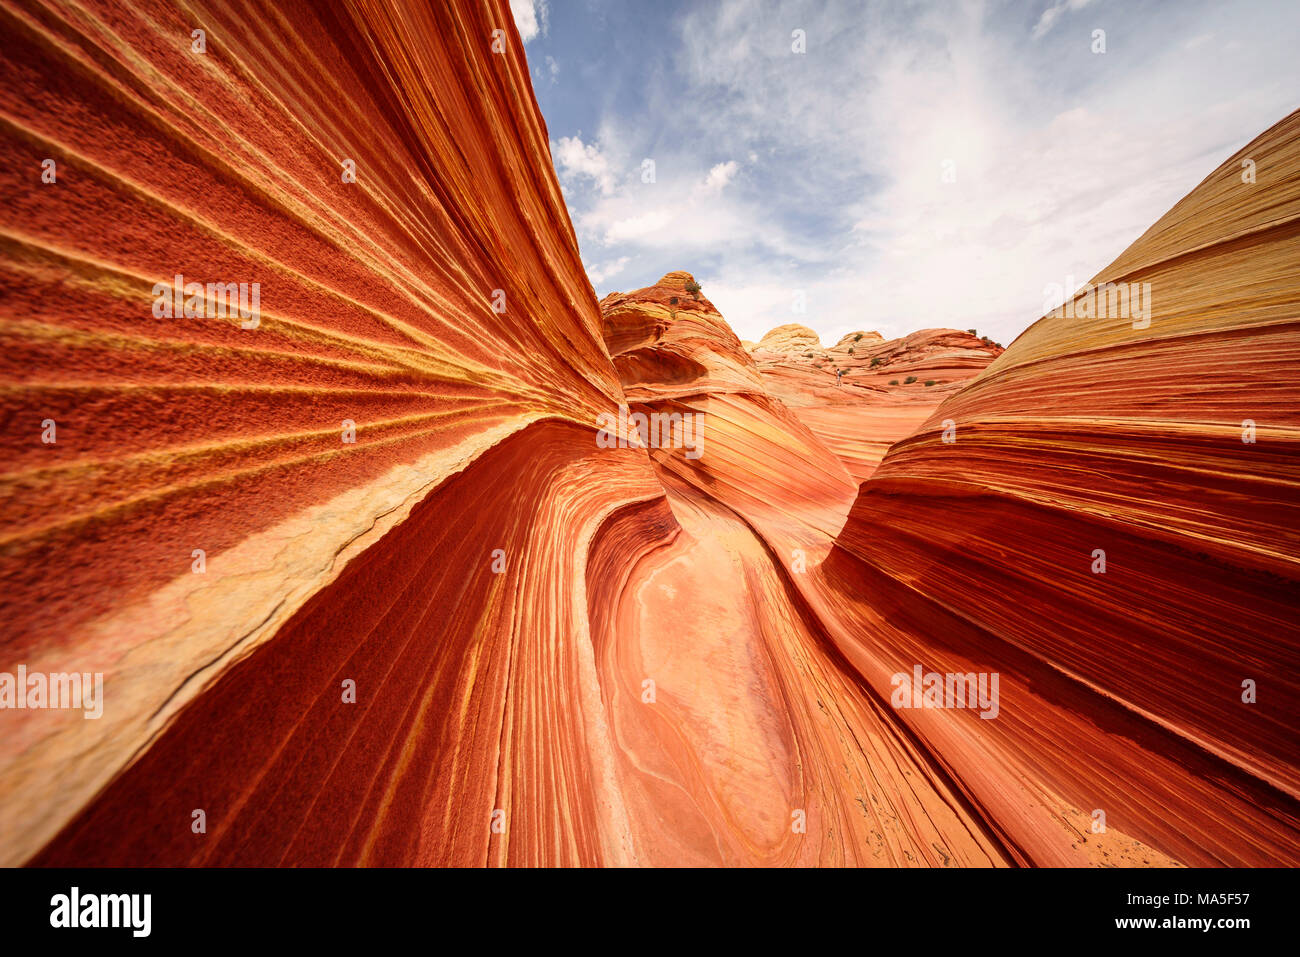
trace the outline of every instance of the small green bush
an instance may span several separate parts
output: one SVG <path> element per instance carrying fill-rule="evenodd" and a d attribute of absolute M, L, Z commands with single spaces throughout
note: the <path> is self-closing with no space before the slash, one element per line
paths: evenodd
<path fill-rule="evenodd" d="M 909 376 L 904 380 L 904 384 L 911 384 L 917 381 L 917 376 Z"/>
<path fill-rule="evenodd" d="M 855 347 L 851 346 L 848 349 L 848 354 L 851 354 L 850 355 L 854 354 L 854 348 Z"/>
<path fill-rule="evenodd" d="M 854 340 L 855 342 L 860 341 L 863 337 L 863 333 L 860 332 L 855 335 Z"/>
<path fill-rule="evenodd" d="M 674 296 L 669 299 L 670 305 L 679 305 L 679 297 Z"/>
<path fill-rule="evenodd" d="M 870 362 L 871 367 L 875 367 L 883 363 L 883 358 L 878 356 L 872 358 L 871 363 Z"/>
<path fill-rule="evenodd" d="M 697 299 L 701 289 L 700 285 L 696 280 L 691 280 L 685 283 L 685 290 Z"/>
<path fill-rule="evenodd" d="M 936 384 L 936 380 L 928 380 L 923 384 L 927 387 L 932 386 Z"/>
<path fill-rule="evenodd" d="M 892 386 L 895 386 L 899 385 L 899 380 L 895 379 L 894 380 L 890 380 L 889 384 Z"/>
<path fill-rule="evenodd" d="M 972 335 L 977 335 L 977 333 L 976 329 L 968 329 L 967 332 Z"/>

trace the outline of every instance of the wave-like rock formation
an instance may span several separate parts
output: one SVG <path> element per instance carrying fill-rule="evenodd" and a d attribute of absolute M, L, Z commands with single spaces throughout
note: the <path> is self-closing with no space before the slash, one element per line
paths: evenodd
<path fill-rule="evenodd" d="M 928 745 L 967 786 L 1024 861 L 1065 864 L 1077 859 L 1075 843 L 1047 824 L 1063 812 L 1103 810 L 1108 826 L 1187 864 L 1294 864 L 1300 861 L 1300 588 L 1300 273 L 1300 113 L 1294 113 L 1228 159 L 1068 303 L 1030 328 L 978 378 L 943 404 L 914 434 L 895 446 L 861 492 L 825 572 L 826 600 L 840 610 L 861 605 L 865 589 L 881 628 L 844 630 L 841 648 L 883 693 L 886 673 L 921 660 L 929 671 L 999 669 L 1010 721 L 937 721 Z M 1120 283 L 1144 286 L 1148 313 L 1125 315 L 1096 288 Z M 1270 171 L 1265 185 L 1242 181 L 1245 158 Z"/>
<path fill-rule="evenodd" d="M 1046 316 L 1007 350 L 951 329 L 809 347 L 796 329 L 746 348 L 685 272 L 598 304 L 584 274 L 507 4 L 242 4 L 180 9 L 164 3 L 0 4 L 0 172 L 9 201 L 0 212 L 0 402 L 5 458 L 0 505 L 0 675 L 103 673 L 102 718 L 74 709 L 0 708 L 0 864 L 345 865 L 811 865 L 1296 864 L 1300 859 L 1297 579 L 1300 113 L 1287 118 L 1217 170 L 1097 278 L 1150 284 L 1151 321 Z M 981 707 L 915 707 L 898 693 L 913 672 L 999 677 Z M 257 309 L 217 309 L 224 284 L 259 284 Z M 1257 185 L 1236 175 L 1245 157 L 1257 162 Z"/>
<path fill-rule="evenodd" d="M 575 782 L 591 773 L 599 716 L 564 718 L 563 710 L 600 708 L 581 649 L 583 539 L 607 512 L 661 491 L 627 450 L 596 455 L 590 423 L 623 399 L 548 154 L 548 143 L 507 4 L 236 4 L 191 11 L 161 3 L 0 6 L 3 211 L 4 539 L 0 563 L 4 671 L 103 673 L 106 700 L 100 721 L 66 711 L 3 711 L 0 745 L 0 843 L 4 863 L 39 861 L 212 863 L 589 861 L 597 796 Z M 239 316 L 155 315 L 154 284 L 259 282 L 260 324 L 246 329 Z M 514 816 L 508 839 L 487 829 L 494 809 Z M 192 833 L 192 811 L 206 811 L 207 836 Z M 44 159 L 55 160 L 55 182 L 41 182 Z M 355 704 L 343 703 L 343 682 L 355 682 Z"/>
<path fill-rule="evenodd" d="M 638 862 L 653 864 L 990 864 L 1004 859 L 990 836 L 969 824 L 952 783 L 935 779 L 928 761 L 865 690 L 794 582 L 815 574 L 847 516 L 856 489 L 844 466 L 780 400 L 767 393 L 764 376 L 708 300 L 685 297 L 688 273 L 669 273 L 653 286 L 602 300 L 606 340 L 634 411 L 684 410 L 702 417 L 706 453 L 693 461 L 683 448 L 653 448 L 649 454 L 675 520 L 663 543 L 636 537 L 638 523 L 664 527 L 661 509 L 623 517 L 616 544 L 598 546 L 604 602 L 587 582 L 598 668 L 616 747 L 619 791 L 627 804 Z M 699 370 L 687 381 L 681 371 Z"/>
<path fill-rule="evenodd" d="M 786 325 L 770 331 L 751 352 L 769 393 L 779 399 L 841 459 L 857 482 L 869 478 L 890 446 L 913 432 L 943 401 L 990 364 L 1003 350 L 998 346 L 971 333 L 942 329 L 925 329 L 895 340 L 885 340 L 876 332 L 847 333 L 832 349 L 823 350 L 815 337 L 811 345 L 804 333 L 816 334 L 802 326 Z"/>

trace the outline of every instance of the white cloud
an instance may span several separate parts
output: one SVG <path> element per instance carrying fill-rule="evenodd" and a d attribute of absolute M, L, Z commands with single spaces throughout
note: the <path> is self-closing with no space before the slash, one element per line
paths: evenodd
<path fill-rule="evenodd" d="M 517 29 L 523 42 L 526 44 L 540 34 L 545 36 L 547 28 L 549 13 L 546 0 L 510 0 L 510 8 Z"/>
<path fill-rule="evenodd" d="M 623 271 L 630 260 L 630 256 L 623 256 L 586 269 L 589 278 L 593 286 L 602 283 Z"/>
<path fill-rule="evenodd" d="M 1280 16 L 1244 0 L 1245 13 L 1207 4 L 1178 19 L 1137 7 L 1108 10 L 1106 28 L 1129 41 L 1100 57 L 1065 29 L 1073 0 L 1057 3 L 1056 28 L 1033 43 L 1022 10 L 970 3 L 929 11 L 910 6 L 786 8 L 777 0 L 722 0 L 681 16 L 663 87 L 648 87 L 645 103 L 624 116 L 606 104 L 593 145 L 576 136 L 552 146 L 581 247 L 594 261 L 593 285 L 609 279 L 608 264 L 620 262 L 631 286 L 647 284 L 673 268 L 694 272 L 740 337 L 755 340 L 775 325 L 800 321 L 833 342 L 846 332 L 867 328 L 893 338 L 924 327 L 975 328 L 1006 344 L 1043 313 L 1045 285 L 1090 279 L 1236 148 L 1295 108 L 1300 69 L 1289 50 L 1284 22 L 1300 23 L 1300 10 Z M 784 22 L 794 15 L 816 44 L 803 56 L 791 55 Z M 638 169 L 644 155 L 656 159 L 657 182 L 643 183 Z M 807 291 L 807 313 L 791 312 L 794 289 Z M 956 182 L 940 177 L 946 159 L 952 161 Z"/>
<path fill-rule="evenodd" d="M 603 242 L 608 245 L 622 242 L 650 240 L 665 234 L 665 230 L 675 219 L 674 213 L 671 209 L 660 208 L 615 219 L 606 223 L 603 232 Z M 599 221 L 599 215 L 586 217 L 584 224 L 593 225 Z"/>
<path fill-rule="evenodd" d="M 552 144 L 552 153 L 559 167 L 558 172 L 562 178 L 572 181 L 576 176 L 592 180 L 602 196 L 612 194 L 615 183 L 615 178 L 607 158 L 595 144 L 583 144 L 580 134 L 570 137 L 563 137 Z"/>
<path fill-rule="evenodd" d="M 1038 40 L 1050 31 L 1055 24 L 1067 10 L 1076 10 L 1081 9 L 1089 4 L 1092 0 L 1061 0 L 1044 11 L 1032 31 L 1033 39 Z"/>
<path fill-rule="evenodd" d="M 734 160 L 717 164 L 711 168 L 704 184 L 706 192 L 719 192 L 733 179 L 738 169 L 738 165 Z"/>

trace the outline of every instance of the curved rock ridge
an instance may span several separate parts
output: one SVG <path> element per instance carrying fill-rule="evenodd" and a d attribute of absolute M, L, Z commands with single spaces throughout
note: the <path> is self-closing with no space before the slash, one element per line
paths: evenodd
<path fill-rule="evenodd" d="M 560 662 L 510 669 L 568 633 L 563 600 L 536 595 L 545 624 L 528 620 L 521 563 L 561 561 L 547 516 L 570 529 L 574 556 L 605 512 L 661 492 L 642 453 L 604 453 L 594 494 L 563 484 L 591 477 L 596 417 L 623 401 L 561 195 L 508 4 L 255 3 L 194 9 L 146 3 L 0 4 L 0 141 L 4 149 L 0 318 L 4 455 L 0 607 L 6 623 L 0 671 L 103 673 L 106 701 L 99 721 L 65 709 L 0 711 L 0 864 L 21 863 L 52 839 L 39 861 L 189 863 L 592 861 L 587 837 L 561 837 L 562 822 L 592 813 L 592 796 L 536 802 L 510 788 L 550 789 L 567 758 L 539 690 L 526 719 L 495 674 L 559 684 L 590 670 L 567 645 Z M 155 307 L 179 274 L 185 283 L 243 283 L 260 291 L 257 317 Z M 477 821 L 514 800 L 547 821 L 526 846 L 446 829 L 453 813 Z M 443 555 L 400 539 L 423 522 L 429 535 L 455 533 Z M 443 807 L 429 789 L 442 760 L 461 776 Z M 544 573 L 573 584 L 581 610 L 581 562 Z M 190 833 L 193 809 L 208 809 L 208 840 Z M 584 717 L 570 727 L 588 749 L 601 747 Z M 599 709 L 573 679 L 567 706 Z M 531 776 L 519 755 L 532 747 L 547 769 Z M 342 682 L 356 682 L 356 705 L 340 703 Z M 419 656 L 418 670 L 397 675 L 402 654 Z"/>
<path fill-rule="evenodd" d="M 707 486 L 712 497 L 717 498 L 809 547 L 824 553 L 842 525 L 856 488 L 845 468 L 785 406 L 768 395 L 762 374 L 727 323 L 702 293 L 698 299 L 682 294 L 683 284 L 693 278 L 687 273 L 674 271 L 653 286 L 627 293 L 612 293 L 601 302 L 607 346 L 618 371 L 632 412 L 691 415 L 698 426 L 699 450 L 662 445 L 649 451 L 658 471 L 696 486 Z"/>
<path fill-rule="evenodd" d="M 841 352 L 847 353 L 850 348 L 858 349 L 863 348 L 870 343 L 883 341 L 883 336 L 877 332 L 860 330 L 846 334 L 828 351 Z"/>
<path fill-rule="evenodd" d="M 748 349 L 685 271 L 598 303 L 583 270 L 509 6 L 352 1 L 345 5 L 17 4 L 0 0 L 0 138 L 7 203 L 0 212 L 0 389 L 5 457 L 0 504 L 0 697 L 12 673 L 103 673 L 102 716 L 86 721 L 85 708 L 0 707 L 0 863 L 44 865 L 553 865 L 1148 866 L 1300 863 L 1299 583 L 1300 113 L 1288 117 L 1217 169 L 1097 278 L 1151 284 L 1149 321 L 1045 316 L 1007 349 L 958 330 L 925 330 L 892 342 L 854 332 L 827 350 L 807 327 L 781 327 Z M 929 676 L 970 678 L 973 699 L 936 707 Z M 217 312 L 215 297 L 256 282 L 258 306 Z M 1241 159 L 1257 163 L 1257 183 L 1240 182 Z"/>
<path fill-rule="evenodd" d="M 822 346 L 820 335 L 813 329 L 797 323 L 790 323 L 776 327 L 765 334 L 756 345 L 756 349 L 777 353 L 807 353 L 824 354 L 826 350 Z"/>
<path fill-rule="evenodd" d="M 931 329 L 884 341 L 878 333 L 852 333 L 843 337 L 832 350 L 779 352 L 763 349 L 752 352 L 769 393 L 779 398 L 841 459 L 857 482 L 870 476 L 890 445 L 912 433 L 941 402 L 988 366 L 1002 351 L 1001 347 L 966 331 Z"/>
<path fill-rule="evenodd" d="M 587 592 L 600 681 L 616 749 L 615 768 L 638 864 L 986 866 L 1009 860 L 990 835 L 971 823 L 958 794 L 861 688 L 860 677 L 829 645 L 829 636 L 793 580 L 814 576 L 854 497 L 855 485 L 841 464 L 782 402 L 766 392 L 764 376 L 708 300 L 674 308 L 673 273 L 654 286 L 603 299 L 606 338 L 635 413 L 680 411 L 701 417 L 704 453 L 694 460 L 679 449 L 650 449 L 650 458 L 667 494 L 671 522 L 657 504 L 628 509 L 613 519 L 590 561 Z"/>
<path fill-rule="evenodd" d="M 1103 811 L 1107 825 L 1185 864 L 1296 864 L 1300 851 L 1300 322 L 1300 111 L 1289 116 L 1228 159 L 1089 284 L 1148 283 L 1149 316 L 1087 309 L 1088 286 L 1074 298 L 1076 310 L 1042 318 L 970 384 L 946 400 L 913 435 L 895 445 L 865 485 L 817 583 L 838 643 L 879 695 L 889 693 L 889 674 L 923 663 L 927 671 L 1000 671 L 1003 719 L 982 722 L 966 712 L 903 712 L 1022 861 L 1052 865 L 1094 856 L 1099 836 L 1088 834 L 1088 846 L 1050 823 Z M 1256 184 L 1242 182 L 1243 158 L 1269 173 Z"/>
<path fill-rule="evenodd" d="M 752 360 L 737 337 L 702 291 L 695 296 L 685 291 L 685 284 L 695 280 L 688 272 L 670 272 L 654 285 L 627 293 L 613 292 L 600 301 L 605 341 L 628 399 L 678 397 L 692 394 L 763 391 L 762 381 Z"/>
<path fill-rule="evenodd" d="M 761 368 L 786 364 L 797 368 L 844 369 L 851 379 L 873 388 L 889 388 L 891 379 L 913 375 L 938 379 L 937 384 L 950 385 L 972 377 L 1005 351 L 1002 347 L 973 333 L 949 329 L 923 329 L 898 339 L 884 340 L 877 332 L 848 333 L 833 347 L 826 349 L 789 330 L 807 329 L 798 325 L 777 327 L 750 351 Z"/>

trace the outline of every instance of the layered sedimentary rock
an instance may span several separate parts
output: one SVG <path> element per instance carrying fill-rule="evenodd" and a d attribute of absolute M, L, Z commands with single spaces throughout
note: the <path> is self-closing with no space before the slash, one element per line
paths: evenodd
<path fill-rule="evenodd" d="M 759 521 L 809 547 L 825 551 L 844 520 L 857 487 L 843 466 L 783 404 L 769 396 L 758 368 L 708 298 L 689 296 L 684 287 L 695 280 L 688 272 L 674 272 L 663 277 L 653 286 L 627 293 L 612 293 L 601 302 L 606 341 L 632 411 L 686 414 L 700 426 L 698 449 L 668 446 L 651 449 L 650 456 L 660 474 L 694 485 L 707 485 L 712 497 L 758 516 Z"/>
<path fill-rule="evenodd" d="M 848 353 L 850 349 L 856 350 L 884 340 L 879 332 L 861 330 L 846 334 L 828 351 L 840 353 Z"/>
<path fill-rule="evenodd" d="M 568 760 L 590 775 L 600 723 L 547 710 L 599 708 L 567 619 L 581 605 L 583 539 L 608 511 L 660 491 L 644 461 L 624 472 L 625 450 L 602 455 L 599 482 L 589 482 L 593 419 L 622 399 L 547 150 L 548 142 L 507 5 L 358 3 L 329 10 L 312 4 L 0 6 L 0 122 L 5 192 L 0 273 L 5 462 L 0 604 L 5 623 L 2 670 L 104 673 L 103 718 L 56 710 L 0 712 L 0 853 L 9 865 L 29 858 L 66 827 L 38 860 L 100 862 L 448 862 L 593 860 L 594 830 L 565 825 L 596 813 L 590 788 L 556 786 Z M 259 284 L 258 321 L 197 308 L 162 316 L 155 284 L 171 285 L 182 282 Z M 516 841 L 474 825 L 454 834 L 450 821 L 485 822 L 503 806 L 516 815 Z M 207 837 L 191 833 L 193 810 L 207 810 Z M 507 693 L 506 678 L 552 689 Z M 345 681 L 355 682 L 355 704 L 342 703 Z"/>
<path fill-rule="evenodd" d="M 864 331 L 824 350 L 793 329 L 746 349 L 685 272 L 598 304 L 583 271 L 507 5 L 352 3 L 332 11 L 309 5 L 0 5 L 0 173 L 11 201 L 0 213 L 0 330 L 5 461 L 0 502 L 0 672 L 104 673 L 103 717 L 87 721 L 80 710 L 0 709 L 0 864 L 825 864 L 971 866 L 1015 864 L 1293 864 L 1300 860 L 1297 766 L 1297 502 L 1300 117 L 1291 116 L 1227 162 L 1098 277 L 1150 285 L 1150 322 L 1095 317 L 1097 300 L 1037 323 L 1007 350 L 954 330 L 928 330 L 888 343 Z M 978 707 L 914 707 L 897 693 L 915 671 L 999 678 L 997 698 Z M 226 283 L 259 285 L 242 312 L 207 308 Z M 1243 157 L 1256 161 L 1258 183 L 1240 183 Z"/>
<path fill-rule="evenodd" d="M 915 430 L 933 411 L 939 403 L 977 375 L 1003 351 L 1000 347 L 971 333 L 940 329 L 922 330 L 894 340 L 885 340 L 876 332 L 847 333 L 831 350 L 809 350 L 805 341 L 781 332 L 792 327 L 784 326 L 770 332 L 752 352 L 768 392 L 778 398 L 840 458 L 857 482 L 870 476 L 889 447 Z"/>
<path fill-rule="evenodd" d="M 822 347 L 820 337 L 815 330 L 798 323 L 789 323 L 774 328 L 764 335 L 754 347 L 755 351 L 762 350 L 768 352 L 806 355 L 810 358 L 825 355 L 826 350 Z"/>
<path fill-rule="evenodd" d="M 1291 115 L 1226 161 L 1068 303 L 1030 328 L 985 373 L 940 406 L 917 432 L 895 446 L 862 490 L 836 550 L 822 567 L 827 622 L 841 622 L 835 640 L 880 696 L 889 692 L 889 674 L 922 663 L 927 671 L 999 671 L 1002 683 L 1002 718 L 984 722 L 967 712 L 903 712 L 1022 861 L 1077 863 L 1084 849 L 1061 820 L 1102 810 L 1107 826 L 1187 864 L 1294 864 L 1300 857 L 1300 668 L 1300 275 L 1300 113 Z M 1125 311 L 1113 286 L 1122 283 L 1147 306 Z M 1267 181 L 1243 182 L 1244 158 L 1269 171 Z M 1106 838 L 1088 834 L 1091 860 L 1114 861 L 1096 850 Z"/>
<path fill-rule="evenodd" d="M 860 676 L 829 648 L 829 636 L 793 582 L 814 575 L 845 519 L 857 487 L 838 460 L 780 400 L 767 393 L 764 377 L 709 300 L 683 294 L 691 275 L 678 271 L 639 291 L 612 294 L 602 301 L 607 342 L 635 415 L 680 411 L 699 417 L 705 440 L 698 459 L 681 447 L 651 448 L 650 458 L 667 494 L 671 524 L 658 506 L 637 506 L 615 519 L 592 560 L 588 588 L 592 637 L 616 755 L 615 768 L 638 864 L 716 864 L 985 865 L 1007 860 L 988 834 L 970 827 L 958 794 L 860 686 Z M 667 537 L 647 550 L 643 528 L 653 522 Z"/>

